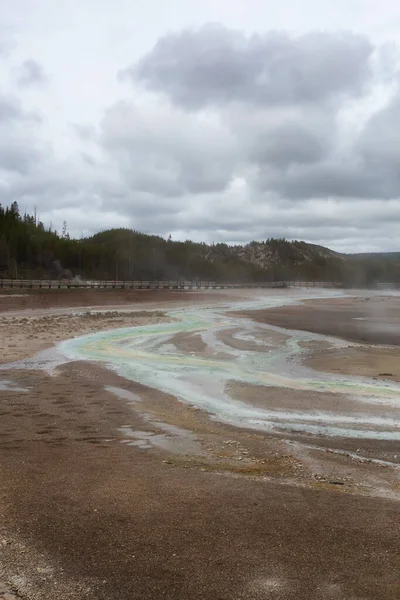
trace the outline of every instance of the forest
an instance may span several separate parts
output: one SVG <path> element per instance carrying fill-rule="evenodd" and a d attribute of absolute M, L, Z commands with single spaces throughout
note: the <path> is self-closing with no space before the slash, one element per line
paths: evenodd
<path fill-rule="evenodd" d="M 244 246 L 232 246 L 221 243 L 211 245 L 189 241 L 176 241 L 127 229 L 114 229 L 103 231 L 82 239 L 70 239 L 65 222 L 61 232 L 56 231 L 37 220 L 35 215 L 21 214 L 18 205 L 15 201 L 9 206 L 0 206 L 0 278 L 71 278 L 79 276 L 86 279 L 119 280 L 202 280 L 224 282 L 246 282 L 291 280 L 308 281 L 334 281 L 347 286 L 372 286 L 384 282 L 400 283 L 400 254 L 346 255 L 337 253 L 326 248 L 302 242 L 271 238 L 261 242 L 254 241 Z"/>

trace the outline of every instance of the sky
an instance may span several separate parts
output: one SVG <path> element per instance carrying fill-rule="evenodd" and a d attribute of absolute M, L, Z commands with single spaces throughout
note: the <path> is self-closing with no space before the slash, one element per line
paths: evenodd
<path fill-rule="evenodd" d="M 346 252 L 400 250 L 400 49 L 396 42 L 400 33 L 400 8 L 395 0 L 279 0 L 168 0 L 112 0 L 69 0 L 68 4 L 49 0 L 15 0 L 2 3 L 0 14 L 0 203 L 6 205 L 17 200 L 21 211 L 36 212 L 44 223 L 61 231 L 64 220 L 71 235 L 78 238 L 110 227 L 126 227 L 175 239 L 238 244 L 275 237 L 303 240 Z"/>

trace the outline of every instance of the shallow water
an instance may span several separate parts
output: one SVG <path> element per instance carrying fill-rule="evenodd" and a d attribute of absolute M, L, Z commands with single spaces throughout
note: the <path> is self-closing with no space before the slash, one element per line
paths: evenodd
<path fill-rule="evenodd" d="M 226 310 L 256 310 L 279 305 L 296 303 L 300 298 L 283 295 L 258 297 L 252 301 L 234 302 L 230 305 L 193 306 L 165 311 L 173 322 L 100 332 L 62 342 L 57 349 L 68 359 L 101 361 L 124 377 L 173 395 L 181 401 L 208 411 L 213 418 L 234 425 L 259 429 L 283 431 L 293 430 L 320 435 L 396 440 L 400 440 L 400 419 L 393 416 L 393 409 L 400 406 L 400 388 L 399 384 L 377 382 L 363 378 L 345 377 L 315 372 L 301 365 L 297 359 L 303 350 L 298 342 L 319 340 L 344 348 L 348 344 L 341 340 L 311 333 L 285 330 L 256 323 L 252 320 L 229 315 Z M 303 390 L 340 393 L 357 399 L 362 409 L 355 414 L 336 412 L 332 410 L 284 410 L 260 409 L 231 398 L 224 388 L 231 380 L 253 384 Z M 218 333 L 233 328 L 240 329 L 239 338 L 261 346 L 265 343 L 257 335 L 261 331 L 272 331 L 289 334 L 287 341 L 267 352 L 237 350 L 218 339 Z M 193 352 L 186 353 L 177 349 L 172 340 L 176 334 L 189 332 L 200 334 L 209 351 L 207 356 L 200 356 Z M 342 296 L 341 292 L 330 291 L 315 293 L 304 292 L 304 298 Z M 381 414 L 368 414 L 368 407 L 372 404 L 380 406 Z M 223 359 L 213 358 L 213 354 L 231 355 Z"/>
<path fill-rule="evenodd" d="M 162 433 L 157 433 L 153 431 L 134 430 L 129 426 L 123 426 L 118 430 L 127 438 L 122 443 L 144 449 L 156 448 L 179 454 L 193 454 L 200 455 L 204 453 L 195 435 L 189 431 L 163 422 L 155 421 L 149 417 L 148 420 L 151 426 L 159 429 Z"/>
<path fill-rule="evenodd" d="M 113 394 L 119 398 L 128 401 L 129 403 L 136 404 L 136 403 L 141 401 L 141 400 L 140 396 L 134 393 L 119 387 L 111 386 L 105 386 L 105 390 L 112 393 Z"/>
<path fill-rule="evenodd" d="M 0 380 L 0 391 L 9 391 L 25 393 L 29 392 L 28 388 L 23 387 L 16 383 L 12 381 L 8 380 Z"/>

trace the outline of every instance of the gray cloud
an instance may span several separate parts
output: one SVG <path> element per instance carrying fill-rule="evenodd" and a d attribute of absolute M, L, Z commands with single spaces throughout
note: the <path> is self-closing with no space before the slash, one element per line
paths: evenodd
<path fill-rule="evenodd" d="M 15 71 L 15 75 L 18 85 L 22 87 L 26 87 L 30 86 L 44 83 L 47 79 L 45 75 L 43 67 L 37 61 L 30 59 L 23 62 L 21 66 Z"/>
<path fill-rule="evenodd" d="M 117 162 L 130 187 L 139 191 L 154 193 L 164 196 L 180 196 L 187 192 L 195 194 L 208 191 L 223 190 L 228 186 L 234 171 L 236 156 L 236 141 L 229 131 L 223 128 L 220 124 L 202 119 L 195 119 L 164 106 L 151 107 L 141 107 L 127 103 L 118 103 L 108 110 L 101 124 L 101 143 L 106 152 Z"/>
<path fill-rule="evenodd" d="M 23 174 L 27 174 L 31 172 L 32 168 L 41 161 L 43 157 L 37 137 L 37 125 L 40 124 L 40 118 L 33 112 L 28 112 L 24 110 L 19 98 L 9 95 L 0 95 L 0 171 L 4 176 L 8 173 L 15 175 L 15 173 Z"/>
<path fill-rule="evenodd" d="M 283 196 L 294 199 L 323 198 L 327 197 L 352 198 L 362 197 L 367 198 L 375 198 L 380 196 L 379 179 L 375 173 L 364 171 L 362 166 L 347 164 L 341 161 L 321 164 L 317 163 L 309 165 L 295 166 L 283 171 L 261 170 L 259 182 L 261 189 L 274 189 Z"/>
<path fill-rule="evenodd" d="M 25 143 L 17 138 L 10 138 L 6 139 L 0 139 L 0 171 L 12 172 L 22 174 L 28 174 L 31 170 L 42 158 L 41 153 L 34 147 L 29 147 L 25 145 Z"/>
<path fill-rule="evenodd" d="M 216 209 L 212 212 L 203 211 L 194 218 L 193 207 L 188 206 L 187 210 L 171 209 L 166 213 L 152 215 L 148 210 L 133 217 L 131 222 L 143 230 L 165 235 L 171 232 L 174 239 L 189 238 L 211 242 L 222 241 L 230 243 L 245 243 L 252 239 L 262 240 L 271 237 L 285 237 L 298 240 L 305 239 L 312 242 L 335 246 L 343 251 L 354 251 L 354 247 L 375 249 L 374 240 L 383 247 L 396 249 L 398 224 L 400 220 L 400 200 L 389 204 L 383 201 L 359 201 L 352 203 L 347 201 L 331 203 L 328 210 L 324 210 L 322 205 L 315 201 L 295 205 L 282 211 L 279 206 L 269 206 L 268 211 L 260 210 L 260 206 L 253 206 L 246 203 L 246 210 L 228 212 Z M 212 204 L 212 199 L 206 204 L 209 208 Z"/>
<path fill-rule="evenodd" d="M 372 46 L 365 38 L 348 34 L 310 34 L 297 39 L 277 33 L 247 38 L 222 28 L 205 28 L 196 34 L 188 32 L 162 39 L 151 53 L 125 74 L 159 93 L 137 106 L 128 103 L 113 105 L 101 123 L 101 145 L 119 168 L 122 186 L 129 188 L 129 197 L 120 204 L 125 215 L 133 214 L 145 230 L 165 234 L 170 231 L 207 240 L 243 241 L 275 235 L 321 241 L 321 231 L 327 240 L 354 238 L 385 220 L 381 213 L 387 199 L 400 198 L 400 179 L 396 171 L 397 130 L 392 125 L 397 122 L 400 103 L 395 100 L 372 113 L 362 128 L 350 126 L 346 112 L 358 103 L 368 102 L 375 81 L 391 86 L 396 74 L 394 62 L 392 76 L 379 48 L 377 62 L 385 67 L 383 75 L 370 69 Z M 273 63 L 270 88 L 248 64 L 249 59 L 265 71 L 265 64 Z M 389 220 L 391 228 L 400 215 L 396 207 Z M 196 72 L 197 57 L 208 57 L 201 66 Z M 367 210 L 377 199 L 380 211 Z M 173 102 L 169 107 L 163 100 L 166 94 Z M 225 68 L 225 60 L 229 66 L 225 74 L 217 71 Z M 356 216 L 362 205 L 363 215 Z M 336 76 L 336 65 L 342 73 Z"/>
<path fill-rule="evenodd" d="M 9 122 L 15 120 L 23 119 L 25 116 L 25 114 L 21 107 L 20 99 L 10 96 L 0 95 L 0 123 L 5 122 Z"/>
<path fill-rule="evenodd" d="M 95 141 L 97 137 L 97 132 L 95 127 L 90 124 L 74 123 L 70 125 L 74 132 L 80 140 L 85 142 L 88 141 Z"/>
<path fill-rule="evenodd" d="M 394 47 L 377 48 L 365 37 L 348 33 L 310 33 L 296 37 L 282 32 L 247 36 L 220 26 L 206 26 L 197 31 L 188 31 L 163 37 L 149 53 L 124 72 L 131 83 L 128 98 L 121 102 L 118 90 L 93 111 L 80 112 L 80 90 L 67 87 L 56 72 L 52 86 L 38 86 L 33 95 L 5 79 L 0 97 L 0 185 L 2 202 L 18 200 L 23 208 L 37 206 L 42 218 L 59 228 L 66 219 L 72 234 L 78 235 L 113 226 L 130 226 L 145 232 L 208 241 L 244 242 L 273 236 L 303 239 L 344 249 L 396 248 L 400 221 L 399 94 L 393 90 L 398 60 Z M 92 79 L 82 63 L 87 89 L 100 80 Z M 38 105 L 46 116 L 40 121 L 35 115 Z M 58 83 L 63 94 L 52 96 Z"/>
<path fill-rule="evenodd" d="M 9 32 L 2 22 L 0 25 L 0 57 L 4 58 L 7 57 L 16 46 L 15 40 L 11 36 L 10 38 Z"/>
<path fill-rule="evenodd" d="M 373 114 L 367 123 L 360 136 L 357 146 L 357 150 L 363 157 L 368 168 L 383 171 L 387 176 L 390 172 L 391 179 L 400 177 L 400 128 L 395 125 L 400 122 L 400 90 L 399 88 L 387 105 L 377 112 Z"/>
<path fill-rule="evenodd" d="M 327 33 L 317 32 L 295 37 L 283 32 L 273 32 L 249 37 L 221 26 L 207 25 L 196 31 L 189 30 L 165 36 L 158 41 L 154 48 L 137 63 L 121 72 L 121 76 L 144 84 L 148 89 L 166 94 L 173 102 L 188 109 L 196 109 L 209 105 L 224 105 L 231 102 L 242 102 L 254 105 L 270 105 L 327 102 L 343 95 L 358 96 L 372 77 L 370 62 L 374 47 L 366 37 L 350 33 Z"/>
<path fill-rule="evenodd" d="M 313 131 L 305 127 L 302 123 L 288 120 L 274 127 L 272 127 L 262 134 L 255 134 L 254 144 L 249 157 L 258 164 L 269 164 L 278 167 L 284 167 L 292 163 L 298 163 L 303 164 L 319 162 L 329 151 L 331 144 L 328 137 L 320 135 L 318 131 Z"/>
<path fill-rule="evenodd" d="M 267 157 L 258 172 L 258 185 L 263 189 L 274 189 L 283 196 L 294 199 L 321 198 L 332 197 L 357 199 L 394 199 L 400 197 L 400 129 L 394 125 L 400 120 L 400 91 L 397 91 L 383 108 L 373 113 L 347 151 L 341 154 L 335 146 L 333 155 L 326 160 L 322 153 L 307 161 L 307 144 L 298 137 L 300 157 L 296 162 L 293 158 L 293 148 L 288 147 L 284 138 L 278 139 L 274 148 L 275 152 L 279 151 L 282 158 L 280 163 Z M 296 128 L 291 128 L 292 135 L 297 135 Z"/>

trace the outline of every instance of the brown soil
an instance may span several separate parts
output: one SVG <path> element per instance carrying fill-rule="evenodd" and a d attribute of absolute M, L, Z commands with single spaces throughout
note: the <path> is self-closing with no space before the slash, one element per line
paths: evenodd
<path fill-rule="evenodd" d="M 128 311 L 120 312 L 116 310 L 101 314 L 88 312 L 80 314 L 56 314 L 25 316 L 24 312 L 21 316 L 11 316 L 7 313 L 0 317 L 0 328 L 3 334 L 0 338 L 0 363 L 9 363 L 29 357 L 42 350 L 64 339 L 98 331 L 115 328 L 129 327 L 167 321 L 166 315 L 159 311 Z"/>
<path fill-rule="evenodd" d="M 282 388 L 269 386 L 256 385 L 239 382 L 230 382 L 226 389 L 231 397 L 241 401 L 247 402 L 249 405 L 267 409 L 282 411 L 320 411 L 336 413 L 357 414 L 365 414 L 365 406 L 356 399 L 350 398 L 342 394 L 327 392 L 323 393 L 315 391 Z M 382 415 L 382 406 L 372 404 L 368 406 L 368 414 L 373 414 Z M 397 414 L 398 410 L 388 407 L 387 414 Z"/>
<path fill-rule="evenodd" d="M 391 599 L 399 596 L 399 510 L 397 502 L 340 493 L 343 487 L 325 480 L 314 479 L 313 489 L 262 478 L 242 477 L 252 470 L 238 462 L 238 469 L 217 466 L 199 461 L 167 459 L 160 453 L 127 446 L 118 430 L 124 423 L 140 429 L 147 426 L 128 405 L 102 389 L 103 374 L 94 367 L 77 363 L 65 368 L 55 381 L 36 372 L 18 372 L 18 382 L 31 388 L 30 394 L 4 393 L 2 402 L 0 470 L 3 483 L 1 500 L 3 549 L 2 564 L 22 597 L 76 599 L 200 598 L 252 598 L 313 599 L 340 598 Z M 277 472 L 294 472 L 281 461 Z M 122 381 L 111 373 L 108 380 L 116 386 Z M 235 435 L 225 430 L 224 437 Z"/>
<path fill-rule="evenodd" d="M 393 347 L 384 347 L 380 345 L 400 346 L 400 299 L 396 297 L 378 296 L 370 296 L 361 294 L 359 298 L 342 298 L 305 301 L 299 305 L 276 308 L 258 311 L 248 311 L 243 314 L 257 321 L 289 329 L 309 331 L 315 333 L 340 337 L 346 340 L 364 344 L 365 346 L 350 346 L 346 348 L 332 348 L 328 341 L 312 342 L 302 344 L 309 352 L 304 359 L 306 365 L 317 370 L 346 375 L 362 376 L 396 381 L 400 381 L 400 351 Z"/>
<path fill-rule="evenodd" d="M 357 342 L 372 344 L 400 345 L 400 299 L 380 296 L 362 296 L 357 298 L 343 298 L 306 301 L 299 305 L 287 306 L 257 311 L 247 311 L 242 314 L 262 323 L 266 323 L 289 329 L 309 331 L 315 333 L 329 335 Z"/>
<path fill-rule="evenodd" d="M 199 334 L 191 333 L 179 333 L 171 338 L 170 343 L 174 344 L 178 352 L 188 353 L 207 358 L 212 357 L 215 359 L 223 360 L 233 358 L 229 353 L 217 352 L 213 352 L 204 342 Z"/>
<path fill-rule="evenodd" d="M 267 352 L 285 343 L 289 336 L 284 335 L 284 334 L 271 331 L 262 331 L 254 332 L 255 339 L 263 341 L 264 345 L 258 345 L 256 342 L 245 340 L 235 337 L 235 334 L 241 332 L 240 328 L 228 330 L 219 331 L 217 338 L 230 347 L 240 350 L 248 351 Z"/>
<path fill-rule="evenodd" d="M 339 374 L 369 377 L 400 382 L 400 350 L 397 348 L 369 347 L 352 347 L 341 349 L 327 349 L 323 353 L 317 352 L 313 353 L 305 359 L 305 364 L 314 369 Z"/>
<path fill-rule="evenodd" d="M 220 425 L 193 407 L 184 406 L 175 399 L 123 379 L 92 364 L 76 362 L 64 366 L 51 376 L 39 371 L 2 371 L 0 379 L 9 379 L 29 392 L 0 390 L 0 599 L 6 581 L 8 590 L 27 600 L 117 600 L 186 599 L 371 600 L 400 598 L 399 567 L 400 509 L 396 479 L 391 469 L 316 450 L 251 431 Z M 25 324 L 3 315 L 1 333 L 17 340 L 15 348 L 3 346 L 3 362 L 32 352 L 37 337 L 40 348 L 53 343 L 55 334 L 69 336 L 118 324 L 114 319 L 164 319 L 164 315 L 121 315 L 85 316 L 67 319 L 56 311 L 47 321 L 38 314 Z M 149 436 L 163 434 L 163 422 L 190 430 L 202 452 L 197 453 L 130 446 L 124 430 L 147 432 Z M 140 397 L 135 403 L 119 399 L 103 385 L 120 387 Z M 182 339 L 184 350 L 203 351 L 200 341 Z M 105 298 L 100 291 L 89 302 L 98 306 Z M 292 392 L 287 390 L 285 403 L 290 406 Z M 279 405 L 277 394 L 272 403 Z M 32 302 L 38 308 L 41 299 Z"/>
<path fill-rule="evenodd" d="M 166 303 L 208 302 L 219 301 L 225 297 L 224 292 L 208 291 L 179 291 L 157 290 L 139 290 L 109 289 L 100 290 L 84 289 L 71 289 L 69 290 L 36 290 L 26 291 L 22 290 L 6 293 L 3 289 L 0 296 L 0 311 L 14 311 L 28 309 L 71 308 L 75 307 L 112 306 L 128 305 L 142 303 L 148 303 L 162 305 Z"/>

